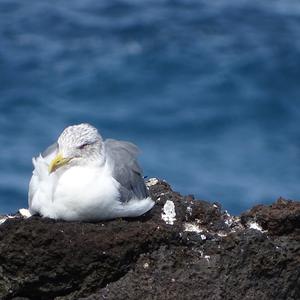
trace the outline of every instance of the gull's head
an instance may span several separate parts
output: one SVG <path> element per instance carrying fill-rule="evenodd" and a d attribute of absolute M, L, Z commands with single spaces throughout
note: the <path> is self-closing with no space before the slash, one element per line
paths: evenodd
<path fill-rule="evenodd" d="M 57 169 L 63 166 L 68 165 L 76 165 L 85 164 L 89 162 L 93 162 L 98 161 L 101 157 L 102 139 L 96 128 L 88 124 L 80 124 L 67 127 L 60 135 L 57 142 L 58 146 L 58 153 L 52 161 L 49 166 L 49 173 L 53 172 Z"/>

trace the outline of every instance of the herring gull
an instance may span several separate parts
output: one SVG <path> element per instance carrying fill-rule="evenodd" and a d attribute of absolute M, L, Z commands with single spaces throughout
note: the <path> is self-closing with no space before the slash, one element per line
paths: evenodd
<path fill-rule="evenodd" d="M 110 139 L 104 141 L 96 128 L 88 124 L 80 124 L 67 127 L 60 135 L 57 142 L 49 147 L 40 155 L 33 159 L 34 171 L 29 186 L 29 210 L 32 215 L 38 213 L 45 217 L 67 220 L 84 220 L 89 221 L 104 220 L 122 217 L 135 217 L 143 214 L 153 208 L 154 202 L 149 195 L 142 175 L 142 171 L 137 161 L 138 148 L 132 143 Z"/>

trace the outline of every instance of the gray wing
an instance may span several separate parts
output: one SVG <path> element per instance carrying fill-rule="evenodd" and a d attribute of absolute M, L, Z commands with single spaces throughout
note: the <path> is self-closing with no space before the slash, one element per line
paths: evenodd
<path fill-rule="evenodd" d="M 124 202 L 128 201 L 134 197 L 138 199 L 143 199 L 148 197 L 148 192 L 142 174 L 142 170 L 137 161 L 137 155 L 139 151 L 137 147 L 133 144 L 128 142 L 123 141 L 119 141 L 111 139 L 107 139 L 104 143 L 105 147 L 105 151 L 108 162 L 112 167 L 113 171 L 112 172 L 113 177 L 120 183 L 121 201 Z"/>

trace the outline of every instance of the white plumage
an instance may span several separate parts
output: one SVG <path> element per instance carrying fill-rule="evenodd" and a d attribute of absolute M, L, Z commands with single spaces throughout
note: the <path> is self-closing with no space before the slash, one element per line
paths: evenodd
<path fill-rule="evenodd" d="M 51 146 L 41 155 L 33 160 L 34 168 L 29 187 L 29 209 L 31 214 L 38 213 L 45 217 L 68 220 L 103 220 L 121 217 L 133 217 L 142 215 L 153 207 L 154 202 L 149 196 L 143 179 L 141 170 L 136 160 L 137 152 L 136 145 L 126 142 L 111 140 L 103 141 L 97 130 L 89 124 L 81 124 L 68 127 L 63 131 L 56 144 Z"/>

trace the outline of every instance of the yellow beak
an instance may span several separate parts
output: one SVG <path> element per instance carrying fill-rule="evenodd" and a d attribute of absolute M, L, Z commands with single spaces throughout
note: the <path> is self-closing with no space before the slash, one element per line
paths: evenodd
<path fill-rule="evenodd" d="M 51 162 L 49 166 L 49 174 L 53 172 L 60 167 L 67 164 L 71 159 L 72 158 L 65 158 L 59 153 Z"/>

